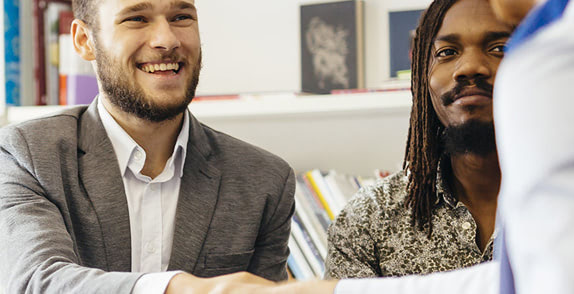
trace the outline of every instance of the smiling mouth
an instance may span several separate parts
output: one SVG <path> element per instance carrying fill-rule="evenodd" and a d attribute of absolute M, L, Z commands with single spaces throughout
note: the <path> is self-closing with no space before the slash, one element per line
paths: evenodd
<path fill-rule="evenodd" d="M 153 64 L 149 63 L 142 63 L 137 65 L 138 69 L 142 70 L 144 72 L 153 74 L 158 73 L 156 74 L 173 72 L 174 74 L 178 74 L 181 69 L 182 67 L 183 69 L 183 63 L 181 62 L 173 62 L 169 63 L 157 63 Z"/>

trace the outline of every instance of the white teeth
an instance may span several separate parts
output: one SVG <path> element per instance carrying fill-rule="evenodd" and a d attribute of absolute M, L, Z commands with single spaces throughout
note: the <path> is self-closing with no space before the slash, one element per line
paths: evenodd
<path fill-rule="evenodd" d="M 179 64 L 177 63 L 163 63 L 161 64 L 145 65 L 141 67 L 142 70 L 149 73 L 153 73 L 156 71 L 160 71 L 175 70 L 175 71 L 179 70 Z"/>

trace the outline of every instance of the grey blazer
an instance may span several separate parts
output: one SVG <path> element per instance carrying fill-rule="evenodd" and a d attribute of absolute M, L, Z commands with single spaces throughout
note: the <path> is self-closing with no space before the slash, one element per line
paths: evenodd
<path fill-rule="evenodd" d="M 100 119 L 95 102 L 88 106 L 76 107 L 48 117 L 0 128 L 0 285 L 6 287 L 6 293 L 129 293 L 142 273 L 131 273 L 131 253 L 130 228 L 126 196 L 117 160 Z M 178 203 L 172 253 L 168 270 L 183 270 L 201 277 L 209 277 L 240 271 L 247 271 L 272 280 L 286 280 L 286 261 L 289 252 L 287 246 L 291 217 L 294 211 L 294 178 L 292 170 L 286 162 L 263 150 L 216 131 L 200 123 L 192 115 L 189 141 Z"/>

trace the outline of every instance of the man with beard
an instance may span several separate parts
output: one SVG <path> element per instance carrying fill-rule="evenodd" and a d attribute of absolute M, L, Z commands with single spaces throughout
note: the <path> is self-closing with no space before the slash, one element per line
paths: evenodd
<path fill-rule="evenodd" d="M 73 0 L 75 19 L 72 26 L 74 46 L 83 58 L 92 62 L 97 72 L 100 94 L 91 105 L 71 108 L 55 115 L 3 128 L 0 133 L 0 254 L 0 284 L 6 287 L 6 293 L 177 293 L 188 291 L 208 292 L 213 287 L 222 290 L 229 281 L 265 281 L 250 274 L 277 281 L 286 279 L 287 242 L 294 205 L 294 181 L 292 169 L 282 160 L 272 154 L 209 128 L 197 121 L 187 108 L 195 93 L 201 66 L 201 52 L 196 10 L 194 0 Z M 206 278 L 240 271 L 250 272 L 211 279 Z"/>
<path fill-rule="evenodd" d="M 329 251 L 326 263 L 326 277 L 335 279 L 398 276 L 438 272 L 472 266 L 492 259 L 492 250 L 500 175 L 493 128 L 492 99 L 493 84 L 498 66 L 504 54 L 505 44 L 513 28 L 497 20 L 486 0 L 434 1 L 424 15 L 418 28 L 413 53 L 413 74 L 412 83 L 413 105 L 404 166 L 404 170 L 388 177 L 373 186 L 360 190 L 343 210 L 329 229 Z"/>

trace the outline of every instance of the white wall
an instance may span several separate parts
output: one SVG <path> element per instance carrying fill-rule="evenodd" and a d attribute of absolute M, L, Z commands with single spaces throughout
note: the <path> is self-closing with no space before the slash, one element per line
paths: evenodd
<path fill-rule="evenodd" d="M 255 92 L 300 91 L 300 69 L 299 10 L 300 4 L 322 2 L 326 1 L 294 0 L 195 0 L 198 7 L 204 58 L 204 67 L 198 90 L 200 94 L 242 93 Z M 377 87 L 389 77 L 388 12 L 392 11 L 425 8 L 432 0 L 365 0 L 365 39 L 366 87 Z"/>

